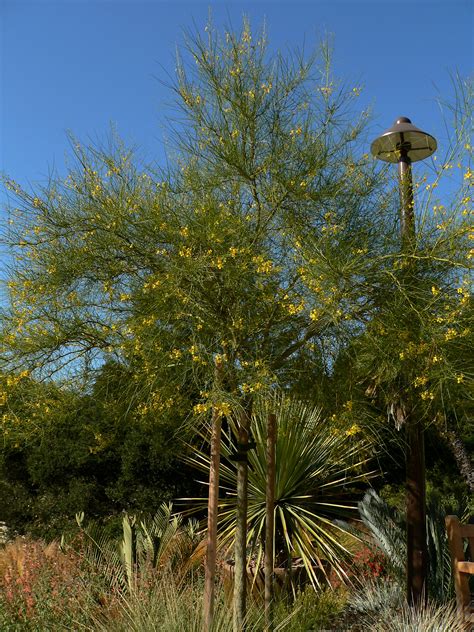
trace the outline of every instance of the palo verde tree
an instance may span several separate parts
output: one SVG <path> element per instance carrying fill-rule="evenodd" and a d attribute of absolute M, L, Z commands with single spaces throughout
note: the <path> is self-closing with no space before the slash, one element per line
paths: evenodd
<path fill-rule="evenodd" d="M 212 413 L 215 420 L 225 415 L 235 429 L 243 452 L 248 438 L 252 394 L 279 384 L 290 389 L 309 369 L 315 373 L 332 364 L 339 344 L 363 332 L 380 301 L 380 276 L 393 268 L 393 253 L 398 251 L 393 193 L 366 153 L 366 112 L 356 113 L 359 86 L 345 86 L 332 77 L 326 46 L 312 56 L 269 54 L 265 31 L 254 36 L 246 22 L 240 33 L 218 33 L 209 25 L 204 36 L 191 37 L 179 60 L 174 91 L 180 115 L 172 130 L 174 159 L 166 169 L 142 165 L 118 140 L 105 147 L 85 147 L 72 140 L 73 159 L 66 178 L 54 177 L 45 187 L 30 191 L 7 179 L 14 200 L 5 239 L 14 254 L 8 282 L 10 304 L 2 313 L 2 354 L 4 371 L 25 371 L 44 377 L 68 366 L 82 374 L 111 359 L 126 366 L 131 381 L 124 393 L 139 414 L 159 422 L 178 408 L 196 416 Z M 242 629 L 245 606 L 245 525 L 246 463 L 242 460 L 238 485 L 242 520 L 237 531 L 235 629 Z"/>
<path fill-rule="evenodd" d="M 345 87 L 332 78 L 325 46 L 314 57 L 269 55 L 264 31 L 254 38 L 247 23 L 241 33 L 221 36 L 208 27 L 206 36 L 192 38 L 179 65 L 174 89 L 182 117 L 175 129 L 175 162 L 168 170 L 140 167 L 119 141 L 108 148 L 83 147 L 73 139 L 74 159 L 66 179 L 54 177 L 44 188 L 29 192 L 7 179 L 15 198 L 6 239 L 14 255 L 9 281 L 10 305 L 3 313 L 3 360 L 7 370 L 30 370 L 40 375 L 72 365 L 76 370 L 89 369 L 110 358 L 126 364 L 131 376 L 128 398 L 140 397 L 139 411 L 159 417 L 188 400 L 190 384 L 200 393 L 193 412 L 233 418 L 242 449 L 248 438 L 251 394 L 278 383 L 289 386 L 304 366 L 320 366 L 323 347 L 332 349 L 335 335 L 349 335 L 361 323 L 371 303 L 369 280 L 391 235 L 385 217 L 387 206 L 379 191 L 384 178 L 374 176 L 372 164 L 362 149 L 361 137 L 368 113 L 355 114 L 358 86 Z M 245 525 L 246 463 L 242 461 L 239 471 L 241 526 L 237 529 L 235 629 L 242 628 L 245 604 Z M 223 376 L 216 383 L 215 362 L 223 364 Z"/>

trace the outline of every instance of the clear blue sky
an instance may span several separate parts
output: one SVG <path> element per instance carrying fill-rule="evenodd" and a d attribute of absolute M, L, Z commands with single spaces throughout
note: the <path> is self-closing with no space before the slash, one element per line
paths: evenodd
<path fill-rule="evenodd" d="M 121 136 L 141 148 L 145 158 L 161 158 L 165 118 L 170 112 L 171 95 L 158 80 L 173 72 L 175 49 L 182 41 L 182 31 L 194 25 L 204 29 L 210 6 L 215 25 L 240 27 L 242 14 L 247 14 L 255 27 L 266 19 L 271 47 L 285 49 L 305 44 L 308 49 L 326 33 L 334 34 L 336 74 L 364 88 L 360 105 L 373 104 L 375 119 L 374 129 L 377 133 L 390 126 L 398 115 L 410 116 L 415 124 L 436 136 L 441 147 L 445 136 L 441 113 L 436 103 L 436 96 L 452 93 L 449 72 L 471 73 L 474 67 L 473 42 L 473 2 L 466 0 L 372 0 L 292 2 L 184 2 L 89 0 L 36 1 L 0 0 L 1 81 L 0 108 L 0 170 L 23 184 L 44 180 L 52 166 L 64 172 L 64 157 L 68 150 L 66 130 L 70 130 L 81 140 L 104 138 L 112 120 Z M 4 206 L 5 194 L 0 192 L 0 205 Z"/>

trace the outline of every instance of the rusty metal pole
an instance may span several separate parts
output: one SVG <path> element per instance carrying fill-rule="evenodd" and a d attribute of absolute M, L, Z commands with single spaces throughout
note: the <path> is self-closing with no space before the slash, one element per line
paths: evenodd
<path fill-rule="evenodd" d="M 220 412 L 213 408 L 212 417 L 210 456 L 209 487 L 208 504 L 207 545 L 206 553 L 205 566 L 204 607 L 204 632 L 208 632 L 211 628 L 213 620 L 215 595 L 215 582 L 216 566 L 217 544 L 217 527 L 219 492 L 219 479 L 222 417 Z M 218 384 L 221 380 L 222 374 L 222 366 L 221 361 L 216 361 L 215 367 L 216 381 Z"/>
<path fill-rule="evenodd" d="M 265 632 L 270 632 L 273 628 L 273 593 L 274 571 L 274 518 L 275 502 L 276 446 L 277 426 L 275 413 L 270 413 L 268 417 L 267 434 L 267 470 L 266 493 L 266 512 L 265 535 L 265 587 L 264 598 L 265 620 Z"/>
<path fill-rule="evenodd" d="M 427 597 L 428 551 L 427 546 L 426 523 L 426 501 L 425 456 L 423 424 L 417 419 L 413 418 L 412 411 L 407 410 L 406 429 L 407 442 L 406 475 L 407 561 L 407 599 L 409 604 L 417 606 L 425 602 Z M 414 204 L 411 162 L 404 147 L 403 134 L 401 134 L 400 155 L 398 163 L 400 190 L 401 212 L 400 218 L 402 250 L 407 251 L 413 245 L 415 237 Z"/>

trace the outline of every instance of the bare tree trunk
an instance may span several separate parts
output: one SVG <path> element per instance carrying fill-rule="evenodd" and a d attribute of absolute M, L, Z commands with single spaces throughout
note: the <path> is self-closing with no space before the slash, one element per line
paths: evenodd
<path fill-rule="evenodd" d="M 462 441 L 456 433 L 455 431 L 445 431 L 444 436 L 453 454 L 459 471 L 466 483 L 471 493 L 474 494 L 474 469 L 472 461 Z"/>
<path fill-rule="evenodd" d="M 413 420 L 409 414 L 407 426 L 407 435 L 408 443 L 406 480 L 407 488 L 407 598 L 409 604 L 418 607 L 424 604 L 427 598 L 427 589 L 428 557 L 426 531 L 426 495 L 425 472 L 424 437 L 422 423 L 417 420 Z"/>
<path fill-rule="evenodd" d="M 270 632 L 273 628 L 273 586 L 274 564 L 274 519 L 275 497 L 275 479 L 276 463 L 275 459 L 276 439 L 276 414 L 270 413 L 268 418 L 267 435 L 267 470 L 266 493 L 266 515 L 265 538 L 265 592 L 264 596 L 265 620 L 265 628 L 266 632 Z"/>
<path fill-rule="evenodd" d="M 250 424 L 250 416 L 248 408 L 244 408 L 241 417 L 238 432 L 237 455 L 237 488 L 236 529 L 234 553 L 235 562 L 234 575 L 233 632 L 241 632 L 244 628 L 244 624 L 246 609 L 246 586 L 247 582 L 246 571 L 247 507 L 248 475 L 248 447 Z"/>
<path fill-rule="evenodd" d="M 217 536 L 217 522 L 218 512 L 219 490 L 220 451 L 221 441 L 221 431 L 222 419 L 220 411 L 214 409 L 212 414 L 211 445 L 209 480 L 208 511 L 207 544 L 205 563 L 204 611 L 204 618 L 205 632 L 209 631 L 212 625 L 214 609 L 215 576 L 216 568 Z M 222 366 L 220 362 L 216 362 L 216 381 L 221 382 Z"/>

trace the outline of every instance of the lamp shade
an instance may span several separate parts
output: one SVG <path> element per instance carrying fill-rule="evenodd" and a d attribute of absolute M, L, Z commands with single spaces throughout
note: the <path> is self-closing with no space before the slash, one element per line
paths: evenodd
<path fill-rule="evenodd" d="M 372 142 L 371 149 L 372 155 L 381 160 L 394 163 L 398 162 L 401 156 L 407 157 L 412 163 L 421 160 L 433 154 L 437 147 L 436 139 L 432 136 L 414 126 L 407 117 L 401 117 L 396 120 L 394 125 Z"/>

